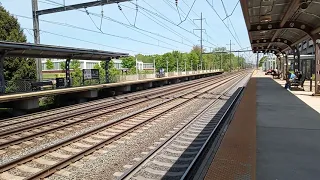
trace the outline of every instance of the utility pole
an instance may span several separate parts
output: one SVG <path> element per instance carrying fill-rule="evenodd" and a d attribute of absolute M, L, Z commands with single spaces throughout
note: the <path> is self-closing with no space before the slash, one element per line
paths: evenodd
<path fill-rule="evenodd" d="M 156 75 L 156 69 L 155 62 L 155 58 L 154 56 L 153 63 L 154 71 L 154 75 Z"/>
<path fill-rule="evenodd" d="M 203 31 L 205 31 L 205 29 L 203 29 L 203 22 L 204 18 L 202 18 L 202 13 L 201 11 L 201 15 L 200 19 L 193 19 L 196 20 L 200 20 L 200 29 L 195 29 L 193 30 L 198 30 L 202 31 L 200 33 L 200 67 L 201 69 L 200 68 L 201 72 L 203 68 L 203 55 L 202 57 L 203 53 Z"/>
<path fill-rule="evenodd" d="M 33 23 L 34 39 L 34 43 L 36 44 L 40 44 L 40 38 L 39 21 L 39 17 L 37 13 L 38 9 L 38 1 L 36 0 L 32 0 L 32 7 Z M 37 58 L 35 59 L 36 63 L 36 76 L 38 81 L 41 81 L 42 79 L 42 63 L 40 58 Z"/>
<path fill-rule="evenodd" d="M 179 70 L 178 65 L 179 67 L 178 58 L 176 58 L 177 68 L 177 75 L 179 75 Z"/>
<path fill-rule="evenodd" d="M 191 65 L 190 70 L 191 68 L 191 74 L 193 74 L 193 69 L 192 58 L 191 60 Z"/>
<path fill-rule="evenodd" d="M 166 63 L 167 67 L 166 65 L 167 71 L 167 77 L 169 77 L 168 68 L 168 58 L 166 58 Z"/>
<path fill-rule="evenodd" d="M 186 66 L 186 58 L 185 61 L 185 75 L 187 75 Z"/>
<path fill-rule="evenodd" d="M 38 0 L 31 0 L 32 4 L 33 27 L 34 35 L 34 43 L 39 45 L 40 41 L 40 35 L 39 20 L 39 16 L 49 14 L 80 9 L 98 6 L 100 6 L 118 3 L 129 1 L 130 0 L 100 0 L 96 0 L 88 2 L 81 3 L 69 5 L 65 6 L 65 0 L 62 2 L 64 3 L 60 5 L 62 6 L 47 9 L 39 10 L 38 9 Z M 42 63 L 40 58 L 35 58 L 36 62 L 37 78 L 40 82 L 42 79 Z M 66 63 L 67 65 L 67 60 Z"/>
<path fill-rule="evenodd" d="M 232 51 L 231 53 L 232 49 L 232 45 L 236 45 L 234 44 L 232 44 L 230 39 L 230 44 L 226 44 L 229 45 L 230 45 L 230 73 L 232 70 Z"/>
<path fill-rule="evenodd" d="M 220 72 L 222 69 L 222 54 L 220 52 Z"/>
<path fill-rule="evenodd" d="M 240 70 L 240 60 L 239 51 L 238 54 L 238 70 Z"/>

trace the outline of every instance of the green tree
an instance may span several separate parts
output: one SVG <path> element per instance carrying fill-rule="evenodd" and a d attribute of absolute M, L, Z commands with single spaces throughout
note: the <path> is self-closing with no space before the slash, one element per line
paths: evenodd
<path fill-rule="evenodd" d="M 267 57 L 268 56 L 266 56 L 262 57 L 259 61 L 259 67 L 262 67 L 262 64 L 266 61 Z"/>
<path fill-rule="evenodd" d="M 35 60 L 31 58 L 24 58 L 8 57 L 4 59 L 4 76 L 5 80 L 11 80 L 32 79 L 36 79 L 36 69 Z M 25 36 L 21 27 L 16 18 L 11 15 L 1 6 L 0 7 L 0 40 L 2 41 L 21 42 L 26 42 L 26 36 Z"/>
<path fill-rule="evenodd" d="M 65 67 L 65 62 L 60 62 L 60 68 L 63 70 L 67 69 Z"/>
<path fill-rule="evenodd" d="M 117 82 L 117 76 L 120 75 L 120 71 L 115 68 L 114 65 L 113 61 L 110 61 L 109 64 L 109 71 L 108 69 L 109 74 L 109 78 L 110 82 Z M 104 67 L 105 67 L 105 63 L 107 62 L 103 61 L 99 63 L 101 64 L 100 65 L 98 64 L 97 63 L 94 67 L 94 69 L 99 69 L 100 82 L 103 83 L 105 83 L 105 75 L 106 75 Z"/>
<path fill-rule="evenodd" d="M 70 64 L 70 68 L 74 71 L 72 73 L 71 71 L 72 85 L 75 86 L 79 86 L 81 85 L 82 73 L 80 66 L 81 65 L 79 60 L 71 60 Z"/>
<path fill-rule="evenodd" d="M 50 60 L 52 59 L 47 59 L 46 64 L 46 68 L 49 70 L 54 69 L 54 65 L 52 61 Z"/>
<path fill-rule="evenodd" d="M 136 61 L 134 57 L 133 56 L 129 56 L 129 57 L 122 58 L 122 67 L 124 68 L 128 68 L 130 69 L 135 68 L 136 64 Z"/>

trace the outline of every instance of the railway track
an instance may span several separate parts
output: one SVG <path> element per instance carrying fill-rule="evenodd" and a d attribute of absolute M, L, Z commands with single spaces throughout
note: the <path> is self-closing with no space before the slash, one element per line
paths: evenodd
<path fill-rule="evenodd" d="M 19 128 L 19 127 L 28 125 L 32 124 L 42 123 L 47 121 L 50 122 L 55 119 L 60 118 L 65 118 L 83 114 L 87 113 L 112 106 L 138 99 L 156 95 L 165 91 L 177 91 L 185 89 L 192 87 L 197 83 L 205 83 L 208 79 L 223 78 L 229 75 L 224 74 L 216 76 L 200 79 L 172 85 L 154 89 L 117 96 L 113 98 L 109 98 L 81 104 L 77 105 L 74 105 L 44 112 L 36 113 L 30 115 L 13 118 L 8 119 L 0 121 L 0 130 L 6 130 L 6 131 Z"/>
<path fill-rule="evenodd" d="M 221 78 L 219 78 L 214 80 L 216 81 L 203 82 L 200 84 L 195 84 L 185 89 L 180 89 L 168 92 L 163 92 L 156 95 L 152 97 L 136 100 L 115 106 L 104 109 L 99 109 L 99 111 L 95 111 L 89 114 L 85 113 L 86 114 L 78 116 L 68 119 L 66 119 L 70 116 L 65 117 L 63 116 L 52 120 L 34 124 L 26 125 L 26 126 L 14 129 L 0 133 L 0 137 L 1 141 L 0 145 L 0 149 L 3 149 L 13 145 L 16 145 L 29 140 L 39 137 L 43 136 L 46 134 L 55 132 L 59 130 L 63 133 L 64 131 L 68 131 L 70 127 L 81 124 L 84 126 L 88 125 L 84 122 L 94 123 L 95 124 L 103 122 L 103 118 L 107 117 L 112 117 L 115 113 L 119 113 L 119 111 L 124 110 L 128 111 L 131 107 L 135 105 L 153 100 L 160 101 L 160 103 L 155 103 L 156 105 L 165 103 L 169 100 L 162 101 L 164 100 L 156 99 L 162 97 L 166 98 L 170 98 L 171 93 L 178 93 L 178 97 L 185 92 L 182 90 L 186 90 L 188 94 L 190 92 L 189 88 L 193 87 L 197 87 L 198 90 L 206 86 L 210 83 L 218 82 Z"/>
<path fill-rule="evenodd" d="M 139 112 L 127 116 L 107 123 L 101 126 L 48 147 L 7 163 L 0 166 L 1 177 L 16 177 L 18 176 L 10 174 L 18 170 L 25 172 L 21 177 L 29 179 L 38 178 L 42 178 L 47 176 L 62 168 L 63 168 L 89 154 L 98 150 L 108 144 L 113 142 L 129 133 L 135 129 L 140 128 L 170 111 L 178 107 L 191 101 L 195 98 L 226 83 L 235 78 L 239 78 L 242 74 L 238 74 L 216 83 L 215 86 L 204 87 L 200 86 L 201 92 L 185 92 L 179 96 L 183 98 L 172 98 L 166 99 L 164 103 L 157 104 L 153 106 L 143 109 Z"/>
<path fill-rule="evenodd" d="M 242 92 L 243 88 L 239 89 L 232 98 L 228 100 L 226 104 L 220 110 L 219 103 L 219 99 L 225 95 L 229 88 L 222 92 L 216 100 L 214 100 L 209 104 L 195 117 L 190 121 L 185 122 L 181 128 L 160 144 L 137 163 L 133 165 L 119 177 L 117 179 L 121 180 L 134 179 L 168 179 L 172 180 L 189 178 L 193 172 L 192 169 L 195 169 L 195 162 L 199 161 L 201 153 L 203 152 L 210 140 L 216 136 L 219 130 L 223 125 L 225 119 L 230 112 L 240 96 Z"/>

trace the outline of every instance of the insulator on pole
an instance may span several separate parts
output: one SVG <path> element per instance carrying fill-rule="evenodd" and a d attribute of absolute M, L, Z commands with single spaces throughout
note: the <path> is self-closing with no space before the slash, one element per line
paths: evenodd
<path fill-rule="evenodd" d="M 175 0 L 175 3 L 177 7 L 178 5 L 178 0 Z"/>

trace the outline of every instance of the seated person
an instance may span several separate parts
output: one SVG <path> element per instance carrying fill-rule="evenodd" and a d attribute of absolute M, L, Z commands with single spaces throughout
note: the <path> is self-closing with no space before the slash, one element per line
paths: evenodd
<path fill-rule="evenodd" d="M 296 74 L 288 72 L 287 71 L 287 76 L 288 74 L 287 78 L 288 76 L 287 81 L 285 85 L 285 89 L 290 89 L 291 88 L 291 84 L 296 78 L 297 77 Z"/>

